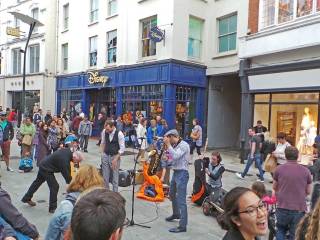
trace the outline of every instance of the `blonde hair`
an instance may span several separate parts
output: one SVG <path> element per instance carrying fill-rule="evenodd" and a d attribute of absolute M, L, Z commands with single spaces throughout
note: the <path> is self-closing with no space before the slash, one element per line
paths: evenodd
<path fill-rule="evenodd" d="M 307 226 L 304 240 L 320 240 L 320 199 L 319 199 L 312 212 L 304 217 L 300 222 L 297 228 L 296 234 L 297 238 L 297 240 L 300 240 L 300 237 L 304 226 Z M 306 222 L 307 220 L 307 224 Z"/>
<path fill-rule="evenodd" d="M 77 173 L 73 179 L 72 180 L 67 190 L 67 192 L 82 192 L 90 188 L 95 187 L 104 187 L 104 181 L 98 171 L 95 167 L 91 165 L 84 164 L 82 165 L 81 165 Z"/>

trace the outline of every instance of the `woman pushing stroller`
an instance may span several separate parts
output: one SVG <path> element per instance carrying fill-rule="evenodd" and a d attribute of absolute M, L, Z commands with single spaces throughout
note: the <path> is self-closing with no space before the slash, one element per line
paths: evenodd
<path fill-rule="evenodd" d="M 221 156 L 219 152 L 213 152 L 211 156 L 211 158 L 207 169 L 206 167 L 205 171 L 208 176 L 207 189 L 210 201 L 211 202 L 215 202 L 218 200 L 221 193 L 222 187 L 222 176 L 225 170 L 224 166 L 221 162 L 222 160 Z"/>

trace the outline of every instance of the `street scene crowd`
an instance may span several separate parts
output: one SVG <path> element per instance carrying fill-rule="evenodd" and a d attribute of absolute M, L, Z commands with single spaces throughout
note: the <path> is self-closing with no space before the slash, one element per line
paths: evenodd
<path fill-rule="evenodd" d="M 45 236 L 40 236 L 36 226 L 32 224 L 32 219 L 26 219 L 13 204 L 10 197 L 10 189 L 0 189 L 0 239 L 8 240 L 17 239 L 75 240 L 102 239 L 120 240 L 125 227 L 134 223 L 128 219 L 125 207 L 126 203 L 118 188 L 121 183 L 121 156 L 125 154 L 126 147 L 130 145 L 139 150 L 136 158 L 139 168 L 143 173 L 144 180 L 137 197 L 151 201 L 163 201 L 167 196 L 172 203 L 172 214 L 164 220 L 172 223 L 178 219 L 178 226 L 168 230 L 172 233 L 188 232 L 188 226 L 187 185 L 189 181 L 189 171 L 194 167 L 195 177 L 191 199 L 194 204 L 202 205 L 203 211 L 214 215 L 222 229 L 226 230 L 224 240 L 283 239 L 313 240 L 320 239 L 320 178 L 320 135 L 315 138 L 313 148 L 313 159 L 311 164 L 305 165 L 301 162 L 301 157 L 297 148 L 292 146 L 286 139 L 286 134 L 279 132 L 276 140 L 271 138 L 266 127 L 259 120 L 255 126 L 248 129 L 249 140 L 247 150 L 247 158 L 243 172 L 235 174 L 234 179 L 240 181 L 245 179 L 250 168 L 255 166 L 258 170 L 257 179 L 250 187 L 236 187 L 227 192 L 223 189 L 222 180 L 226 170 L 220 152 L 214 151 L 209 158 L 205 157 L 206 145 L 198 119 L 193 119 L 193 127 L 187 139 L 183 138 L 176 129 L 169 129 L 165 119 L 158 115 L 150 120 L 138 112 L 129 124 L 123 116 L 107 117 L 102 111 L 98 116 L 97 121 L 92 123 L 84 113 L 75 113 L 73 117 L 64 110 L 60 115 L 51 115 L 50 110 L 43 116 L 41 109 L 37 109 L 32 116 L 24 116 L 21 123 L 15 109 L 4 110 L 0 108 L 0 139 L 2 158 L 8 172 L 14 172 L 10 165 L 10 154 L 11 142 L 15 137 L 21 150 L 21 157 L 18 170 L 22 173 L 37 171 L 36 179 L 29 185 L 21 201 L 33 208 L 38 204 L 33 200 L 33 196 L 42 184 L 46 182 L 50 192 L 48 212 L 52 214 Z M 99 137 L 97 144 L 100 148 L 101 156 L 101 164 L 99 168 L 83 163 L 85 159 L 83 152 L 88 153 L 88 142 L 93 132 L 93 123 L 99 127 Z M 67 192 L 63 201 L 58 202 L 59 185 L 55 177 L 55 173 L 61 173 L 67 185 Z M 266 174 L 272 174 L 272 189 L 267 189 L 264 183 Z M 136 179 L 136 170 L 130 180 Z M 165 194 L 167 188 L 169 193 Z"/>

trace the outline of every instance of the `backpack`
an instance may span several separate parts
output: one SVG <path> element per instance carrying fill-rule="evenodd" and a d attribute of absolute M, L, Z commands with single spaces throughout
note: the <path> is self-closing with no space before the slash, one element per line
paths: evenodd
<path fill-rule="evenodd" d="M 19 170 L 23 170 L 25 172 L 30 172 L 33 168 L 33 163 L 31 158 L 22 158 L 19 163 Z"/>
<path fill-rule="evenodd" d="M 0 126 L 0 145 L 3 144 L 4 133 L 4 129 Z"/>

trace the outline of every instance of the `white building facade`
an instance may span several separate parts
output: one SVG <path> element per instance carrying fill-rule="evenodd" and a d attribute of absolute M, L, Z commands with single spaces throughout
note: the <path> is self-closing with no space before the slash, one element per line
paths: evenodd
<path fill-rule="evenodd" d="M 80 3 L 74 0 L 61 0 L 59 4 L 59 12 L 57 82 L 57 111 L 66 108 L 72 116 L 78 111 L 83 111 L 93 118 L 102 110 L 109 115 L 116 115 L 139 110 L 149 117 L 161 114 L 167 120 L 170 127 L 177 127 L 183 136 L 189 135 L 192 125 L 192 119 L 197 117 L 208 132 L 210 139 L 209 146 L 214 147 L 234 146 L 238 143 L 240 125 L 240 121 L 234 123 L 234 119 L 240 118 L 240 86 L 238 74 L 239 66 L 237 36 L 246 34 L 248 5 L 247 0 L 242 0 L 235 4 L 231 1 L 181 0 L 135 0 L 131 1 L 117 0 L 104 1 L 100 0 L 90 0 Z M 150 29 L 156 26 L 165 34 L 163 41 L 156 43 L 150 39 Z M 106 83 L 89 83 L 90 78 L 89 71 L 108 78 Z M 221 131 L 221 124 L 231 123 L 227 133 Z M 211 139 L 220 139 L 221 145 Z M 208 82 L 211 90 L 207 94 Z M 229 115 L 233 110 L 237 113 Z M 219 100 L 222 95 L 225 100 Z"/>
<path fill-rule="evenodd" d="M 248 20 L 256 30 L 241 39 L 240 48 L 240 56 L 243 60 L 241 82 L 243 87 L 242 134 L 245 134 L 246 128 L 261 119 L 270 132 L 272 137 L 276 137 L 277 133 L 282 132 L 286 133 L 288 141 L 299 148 L 302 153 L 308 154 L 312 153 L 312 146 L 315 136 L 319 133 L 320 91 L 320 0 L 283 0 L 273 1 L 261 0 L 256 5 L 252 5 L 252 10 L 259 13 L 256 17 Z"/>
<path fill-rule="evenodd" d="M 32 1 L 28 0 L 22 1 L 1 1 L 0 12 L 0 47 L 1 55 L 0 92 L 0 105 L 4 107 L 16 108 L 20 111 L 21 104 L 23 61 L 23 56 L 27 37 L 29 30 L 29 26 L 13 16 L 10 12 L 19 12 L 37 19 L 44 24 L 44 26 L 35 28 L 31 37 L 27 51 L 26 66 L 26 107 L 29 114 L 32 114 L 34 108 L 38 108 L 54 110 L 55 104 L 55 80 L 54 76 L 55 72 L 56 55 L 55 51 L 56 47 L 56 24 L 55 20 L 56 12 L 56 1 L 51 0 L 41 1 Z M 7 35 L 6 31 L 7 27 L 19 28 L 21 36 L 17 37 Z"/>

